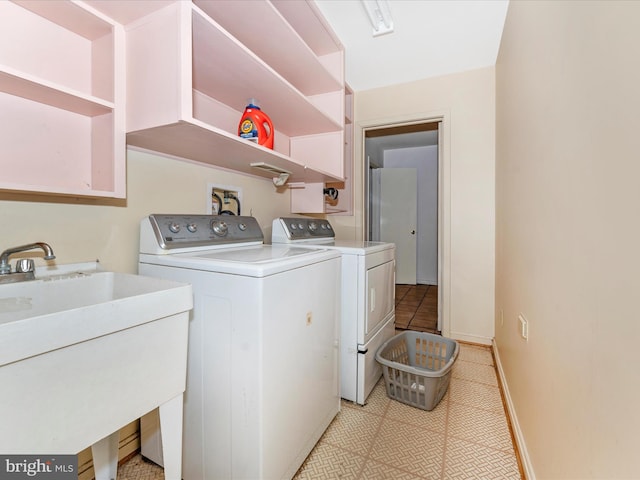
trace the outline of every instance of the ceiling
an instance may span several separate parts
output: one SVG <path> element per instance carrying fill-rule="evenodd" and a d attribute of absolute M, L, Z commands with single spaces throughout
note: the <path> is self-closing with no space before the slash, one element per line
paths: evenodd
<path fill-rule="evenodd" d="M 373 28 L 360 0 L 314 0 L 345 48 L 346 80 L 354 92 L 495 65 L 509 0 L 388 0 L 394 27 L 393 33 L 372 37 Z"/>
<path fill-rule="evenodd" d="M 495 65 L 509 0 L 388 0 L 394 28 L 392 33 L 374 37 L 372 25 L 360 0 L 314 0 L 345 48 L 345 80 L 355 92 Z M 388 130 L 375 135 L 367 135 L 367 151 L 380 156 L 384 150 L 437 144 L 437 131 L 430 131 L 408 133 Z"/>

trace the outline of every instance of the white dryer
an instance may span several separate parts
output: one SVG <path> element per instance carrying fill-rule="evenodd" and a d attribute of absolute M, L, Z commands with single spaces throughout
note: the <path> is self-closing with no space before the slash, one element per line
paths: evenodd
<path fill-rule="evenodd" d="M 141 221 L 139 268 L 141 274 L 191 283 L 194 294 L 194 306 L 190 323 L 187 377 L 184 409 L 183 480 L 291 478 L 340 409 L 339 383 L 340 255 L 332 250 L 312 251 L 288 245 L 264 245 L 262 232 L 254 217 L 195 215 L 152 215 Z M 152 419 L 147 418 L 143 427 L 142 455 L 161 464 Z"/>
<path fill-rule="evenodd" d="M 329 249 L 340 252 L 342 256 L 342 316 L 340 343 L 340 382 L 342 398 L 364 405 L 368 396 L 382 374 L 381 366 L 375 361 L 375 354 L 379 346 L 395 335 L 395 247 L 394 243 L 362 241 L 336 240 L 334 231 L 328 220 L 312 218 L 293 218 L 279 217 L 272 222 L 272 244 L 294 244 L 301 247 L 317 249 Z"/>

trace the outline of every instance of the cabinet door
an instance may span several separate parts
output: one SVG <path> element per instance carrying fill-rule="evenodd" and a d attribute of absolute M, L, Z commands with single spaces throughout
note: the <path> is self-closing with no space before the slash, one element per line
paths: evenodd
<path fill-rule="evenodd" d="M 368 270 L 366 276 L 367 308 L 365 315 L 365 335 L 367 336 L 376 330 L 387 316 L 394 309 L 394 262 L 390 261 Z"/>

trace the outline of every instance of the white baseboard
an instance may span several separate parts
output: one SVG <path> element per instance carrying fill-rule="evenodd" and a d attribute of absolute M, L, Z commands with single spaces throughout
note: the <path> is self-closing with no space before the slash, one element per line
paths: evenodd
<path fill-rule="evenodd" d="M 498 350 L 497 344 L 494 337 L 492 343 L 492 347 L 495 361 L 502 388 L 507 409 L 507 414 L 509 417 L 513 431 L 524 473 L 526 480 L 535 480 L 535 474 L 528 453 L 523 435 L 519 425 L 517 417 L 501 362 Z"/>
<path fill-rule="evenodd" d="M 453 339 L 471 343 L 479 344 L 488 346 L 492 346 L 492 338 L 475 335 L 452 331 L 451 330 L 450 335 L 445 335 L 445 332 L 443 332 L 443 336 L 448 336 Z"/>

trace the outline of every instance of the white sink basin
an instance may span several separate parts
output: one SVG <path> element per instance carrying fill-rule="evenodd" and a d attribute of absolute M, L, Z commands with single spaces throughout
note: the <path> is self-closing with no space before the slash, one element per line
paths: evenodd
<path fill-rule="evenodd" d="M 135 326 L 152 320 L 192 309 L 191 286 L 149 277 L 102 271 L 88 272 L 77 272 L 45 277 L 39 280 L 0 285 L 0 366 L 100 336 Z"/>
<path fill-rule="evenodd" d="M 115 478 L 113 468 L 117 459 L 117 430 L 157 407 L 165 411 L 171 437 L 166 439 L 175 460 L 168 478 L 180 478 L 182 397 L 185 387 L 189 311 L 192 307 L 192 289 L 190 285 L 155 278 L 94 270 L 75 273 L 58 269 L 38 280 L 0 285 L 0 420 L 0 453 L 75 454 L 94 444 L 94 463 L 106 468 L 98 478 Z M 115 444 L 116 458 L 112 455 Z"/>

